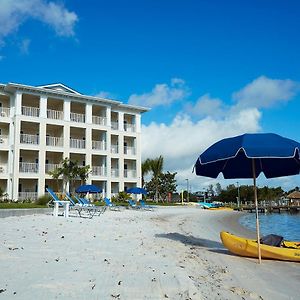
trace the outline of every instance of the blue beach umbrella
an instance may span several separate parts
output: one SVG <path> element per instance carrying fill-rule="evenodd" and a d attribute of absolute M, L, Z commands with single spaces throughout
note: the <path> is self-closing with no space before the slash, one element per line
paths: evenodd
<path fill-rule="evenodd" d="M 245 134 L 234 137 L 222 139 L 211 146 L 200 155 L 197 160 L 194 167 L 196 175 L 216 178 L 221 172 L 225 179 L 249 178 L 253 178 L 254 184 L 254 196 L 256 211 L 256 223 L 258 246 L 258 253 L 259 263 L 261 263 L 260 243 L 257 196 L 256 179 L 262 172 L 266 178 L 272 178 L 299 174 L 300 170 L 300 161 L 299 156 L 300 148 L 300 144 L 295 141 L 276 134 L 268 133 L 258 133 L 256 134 Z"/>
<path fill-rule="evenodd" d="M 75 191 L 78 193 L 101 193 L 102 191 L 102 189 L 101 188 L 94 185 L 82 185 L 78 187 Z"/>
<path fill-rule="evenodd" d="M 136 194 L 145 194 L 146 196 L 147 192 L 144 188 L 136 187 L 132 187 L 134 188 L 130 188 L 126 190 L 127 193 Z"/>

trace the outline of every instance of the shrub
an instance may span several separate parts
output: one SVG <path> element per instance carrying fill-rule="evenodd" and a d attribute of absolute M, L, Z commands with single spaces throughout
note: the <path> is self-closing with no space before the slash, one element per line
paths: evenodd
<path fill-rule="evenodd" d="M 48 195 L 44 195 L 40 197 L 35 201 L 36 204 L 41 205 L 47 205 L 47 204 L 51 199 L 52 198 Z"/>

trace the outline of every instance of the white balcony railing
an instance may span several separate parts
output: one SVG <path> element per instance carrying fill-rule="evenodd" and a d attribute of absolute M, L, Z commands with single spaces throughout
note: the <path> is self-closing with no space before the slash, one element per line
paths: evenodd
<path fill-rule="evenodd" d="M 118 153 L 118 145 L 111 145 L 111 153 L 116 154 Z"/>
<path fill-rule="evenodd" d="M 38 107 L 34 107 L 22 106 L 21 110 L 22 114 L 22 115 L 35 117 L 39 117 L 40 109 Z"/>
<path fill-rule="evenodd" d="M 46 145 L 49 146 L 59 147 L 63 147 L 63 138 L 60 137 L 46 136 Z"/>
<path fill-rule="evenodd" d="M 111 129 L 116 130 L 118 130 L 118 122 L 112 121 L 111 122 Z"/>
<path fill-rule="evenodd" d="M 92 144 L 92 149 L 102 150 L 106 150 L 106 145 L 105 141 L 94 141 L 93 139 Z"/>
<path fill-rule="evenodd" d="M 131 155 L 135 155 L 136 153 L 136 148 L 131 146 L 124 146 L 124 154 Z"/>
<path fill-rule="evenodd" d="M 136 170 L 130 169 L 125 169 L 124 172 L 124 177 L 127 178 L 136 178 Z"/>
<path fill-rule="evenodd" d="M 130 124 L 126 123 L 125 125 L 124 123 L 124 130 L 128 132 L 135 132 L 135 125 L 134 124 Z"/>
<path fill-rule="evenodd" d="M 33 200 L 37 200 L 38 198 L 38 193 L 36 192 L 19 192 L 18 195 L 18 199 L 20 200 L 24 200 L 28 199 Z"/>
<path fill-rule="evenodd" d="M 0 117 L 9 117 L 10 115 L 10 108 L 4 107 L 0 107 Z"/>
<path fill-rule="evenodd" d="M 70 115 L 70 119 L 72 122 L 76 122 L 85 123 L 85 116 L 84 114 L 72 113 L 71 111 Z"/>
<path fill-rule="evenodd" d="M 38 163 L 28 163 L 23 162 L 19 163 L 19 172 L 24 173 L 38 173 L 39 166 Z"/>
<path fill-rule="evenodd" d="M 0 146 L 3 145 L 3 146 L 8 144 L 8 136 L 6 135 L 0 135 Z"/>
<path fill-rule="evenodd" d="M 119 177 L 119 169 L 115 168 L 112 168 L 111 171 L 111 176 L 114 177 Z"/>
<path fill-rule="evenodd" d="M 51 171 L 52 172 L 58 168 L 61 167 L 61 164 L 45 164 L 45 171 L 48 175 Z"/>
<path fill-rule="evenodd" d="M 107 120 L 106 117 L 96 116 L 92 116 L 92 123 L 95 124 L 101 125 L 105 126 L 107 124 Z"/>
<path fill-rule="evenodd" d="M 62 120 L 64 119 L 64 115 L 63 111 L 59 111 L 48 109 L 47 110 L 47 118 L 52 119 Z"/>
<path fill-rule="evenodd" d="M 70 138 L 70 148 L 84 149 L 86 146 L 86 141 L 81 139 L 78 139 Z"/>
<path fill-rule="evenodd" d="M 20 134 L 20 143 L 25 144 L 29 144 L 38 145 L 39 143 L 39 135 L 24 134 Z"/>
<path fill-rule="evenodd" d="M 101 176 L 106 176 L 106 167 L 104 166 L 92 166 L 92 175 Z"/>

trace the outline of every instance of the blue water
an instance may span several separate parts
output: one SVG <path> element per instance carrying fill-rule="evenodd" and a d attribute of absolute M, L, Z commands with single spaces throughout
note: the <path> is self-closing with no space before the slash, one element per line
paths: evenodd
<path fill-rule="evenodd" d="M 260 234 L 262 236 L 269 234 L 275 234 L 283 236 L 285 240 L 300 241 L 300 212 L 293 214 L 287 212 L 283 213 L 277 213 L 259 214 Z M 240 224 L 249 229 L 256 232 L 256 222 L 255 213 L 248 213 L 239 219 Z"/>

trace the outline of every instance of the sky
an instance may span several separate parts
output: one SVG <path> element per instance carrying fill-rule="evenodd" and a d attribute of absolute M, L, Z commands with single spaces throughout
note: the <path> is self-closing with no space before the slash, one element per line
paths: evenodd
<path fill-rule="evenodd" d="M 131 104 L 148 107 L 152 110 L 142 115 L 142 159 L 164 156 L 164 171 L 177 172 L 178 189 L 185 188 L 188 180 L 192 191 L 202 190 L 219 181 L 223 187 L 236 181 L 225 180 L 220 177 L 215 180 L 196 176 L 192 171 L 193 165 L 200 154 L 209 146 L 220 139 L 245 133 L 272 132 L 299 141 L 300 83 L 300 1 L 294 0 L 135 0 L 58 0 L 0 0 L 0 83 L 14 82 L 35 86 L 60 82 L 84 94 L 115 99 Z M 260 175 L 257 185 L 282 186 L 286 191 L 300 184 L 300 175 L 269 180 Z M 252 184 L 249 180 L 239 180 L 239 184 Z"/>

